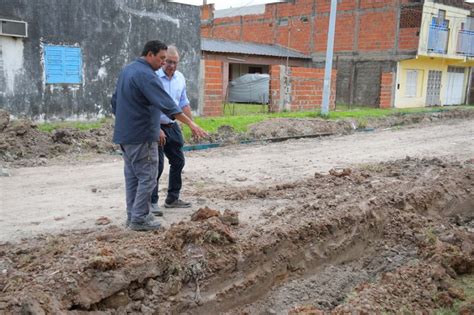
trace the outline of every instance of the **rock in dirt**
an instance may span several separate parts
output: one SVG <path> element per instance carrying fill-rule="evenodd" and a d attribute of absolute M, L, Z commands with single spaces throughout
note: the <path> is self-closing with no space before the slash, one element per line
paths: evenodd
<path fill-rule="evenodd" d="M 89 258 L 89 268 L 98 270 L 102 271 L 113 270 L 117 268 L 118 268 L 121 263 L 121 257 L 117 257 L 116 255 L 107 253 L 107 254 L 102 253 L 98 253 L 98 254 Z"/>
<path fill-rule="evenodd" d="M 201 208 L 191 215 L 191 221 L 199 221 L 206 220 L 212 217 L 218 217 L 220 216 L 220 212 L 216 210 L 211 209 L 206 206 L 205 208 Z"/>
<path fill-rule="evenodd" d="M 230 225 L 237 225 L 239 224 L 239 220 L 238 213 L 230 210 L 228 209 L 226 209 L 223 214 L 223 215 L 218 218 L 225 224 Z"/>
<path fill-rule="evenodd" d="M 131 294 L 130 297 L 134 300 L 143 300 L 145 298 L 146 294 L 144 289 L 140 288 Z"/>
<path fill-rule="evenodd" d="M 129 304 L 130 300 L 129 296 L 128 296 L 127 292 L 118 292 L 118 293 L 107 298 L 102 301 L 103 306 L 107 308 L 113 308 L 111 309 L 117 308 L 121 306 L 126 306 Z"/>
<path fill-rule="evenodd" d="M 21 313 L 24 314 L 44 315 L 46 314 L 44 310 L 41 306 L 39 302 L 33 299 L 25 299 L 22 304 L 21 309 Z"/>
<path fill-rule="evenodd" d="M 0 177 L 7 177 L 11 176 L 8 169 L 2 168 L 0 168 Z"/>
<path fill-rule="evenodd" d="M 342 170 L 331 169 L 329 172 L 330 175 L 337 177 L 341 177 L 350 176 L 352 172 L 353 171 L 349 168 L 345 168 Z"/>
<path fill-rule="evenodd" d="M 463 290 L 458 288 L 453 287 L 449 287 L 451 288 L 448 288 L 448 294 L 454 299 L 458 299 L 464 301 L 465 299 L 465 294 Z"/>
<path fill-rule="evenodd" d="M 474 301 L 469 301 L 471 302 L 466 302 L 461 304 L 459 308 L 459 314 L 462 315 L 470 315 L 474 314 Z"/>
<path fill-rule="evenodd" d="M 440 306 L 445 307 L 452 307 L 452 306 L 454 302 L 453 300 L 448 293 L 449 292 L 441 292 L 437 294 L 436 300 Z"/>
<path fill-rule="evenodd" d="M 111 223 L 111 221 L 108 217 L 102 216 L 103 217 L 99 217 L 96 221 L 95 224 L 98 225 L 107 225 Z"/>
<path fill-rule="evenodd" d="M 58 129 L 56 130 L 55 130 L 52 136 L 53 141 L 56 142 L 57 142 L 70 145 L 73 143 L 73 137 L 72 132 L 68 129 Z"/>
<path fill-rule="evenodd" d="M 212 233 L 208 234 L 208 236 L 212 237 L 214 237 L 218 236 L 214 233 L 218 233 L 221 237 L 223 236 L 227 241 L 231 243 L 235 243 L 236 242 L 236 238 L 228 226 L 222 223 L 218 218 L 213 217 L 208 220 L 208 222 L 210 227 L 208 231 Z M 218 239 L 212 240 L 214 239 L 210 239 L 208 240 L 212 243 L 220 243 L 222 242 Z"/>

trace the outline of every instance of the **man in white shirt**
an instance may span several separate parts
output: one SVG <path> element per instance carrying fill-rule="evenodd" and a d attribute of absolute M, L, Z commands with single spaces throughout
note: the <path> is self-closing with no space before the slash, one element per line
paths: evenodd
<path fill-rule="evenodd" d="M 161 115 L 161 125 L 159 155 L 159 168 L 157 184 L 152 194 L 151 201 L 151 210 L 153 214 L 160 216 L 163 214 L 158 205 L 158 183 L 164 168 L 164 154 L 170 162 L 169 182 L 167 196 L 164 204 L 165 208 L 187 208 L 191 206 L 191 203 L 184 201 L 179 198 L 180 192 L 182 185 L 182 173 L 185 163 L 185 159 L 183 149 L 184 141 L 180 127 L 176 121 L 172 120 L 167 115 Z M 179 59 L 179 52 L 175 46 L 171 45 L 167 49 L 165 63 L 156 73 L 163 84 L 165 91 L 169 94 L 176 104 L 189 119 L 192 120 L 192 115 L 190 105 L 186 93 L 186 83 L 183 74 L 177 70 Z"/>

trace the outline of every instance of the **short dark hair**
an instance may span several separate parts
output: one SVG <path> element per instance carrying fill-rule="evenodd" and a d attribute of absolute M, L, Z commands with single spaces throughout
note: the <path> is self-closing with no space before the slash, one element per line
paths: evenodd
<path fill-rule="evenodd" d="M 162 42 L 158 40 L 153 40 L 146 43 L 143 49 L 141 56 L 145 56 L 148 55 L 149 52 L 152 52 L 153 55 L 156 55 L 159 51 L 163 50 L 167 50 L 167 45 Z"/>

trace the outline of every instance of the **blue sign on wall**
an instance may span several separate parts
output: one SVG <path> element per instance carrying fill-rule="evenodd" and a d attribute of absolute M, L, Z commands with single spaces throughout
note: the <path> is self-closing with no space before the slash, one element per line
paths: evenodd
<path fill-rule="evenodd" d="M 47 84 L 59 84 L 63 83 L 76 84 L 80 84 L 82 76 L 82 62 L 81 49 L 77 47 L 61 46 L 45 45 L 44 49 L 45 71 Z"/>

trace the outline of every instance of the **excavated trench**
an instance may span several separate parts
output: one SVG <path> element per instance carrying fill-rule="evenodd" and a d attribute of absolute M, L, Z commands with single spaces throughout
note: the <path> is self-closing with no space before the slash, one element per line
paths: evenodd
<path fill-rule="evenodd" d="M 55 237 L 38 238 L 29 242 L 0 246 L 2 269 L 6 270 L 7 279 L 1 281 L 0 311 L 10 314 L 20 311 L 36 314 L 70 312 L 78 314 L 93 312 L 108 314 L 142 313 L 147 314 L 217 314 L 282 314 L 321 310 L 339 313 L 364 310 L 395 312 L 403 306 L 412 311 L 428 310 L 443 306 L 441 300 L 426 297 L 448 293 L 448 281 L 457 274 L 474 272 L 473 250 L 474 246 L 474 168 L 472 162 L 448 162 L 437 159 L 408 159 L 365 166 L 356 169 L 332 170 L 329 175 L 315 174 L 314 178 L 263 188 L 222 189 L 216 193 L 224 200 L 264 200 L 272 206 L 254 222 L 229 223 L 221 213 L 204 216 L 195 221 L 180 222 L 159 233 L 136 233 L 114 227 L 101 231 L 77 231 Z M 408 290 L 389 291 L 390 285 Z M 399 274 L 405 285 L 396 285 Z M 382 293 L 390 298 L 388 302 L 378 296 Z M 418 275 L 433 269 L 420 280 Z"/>

